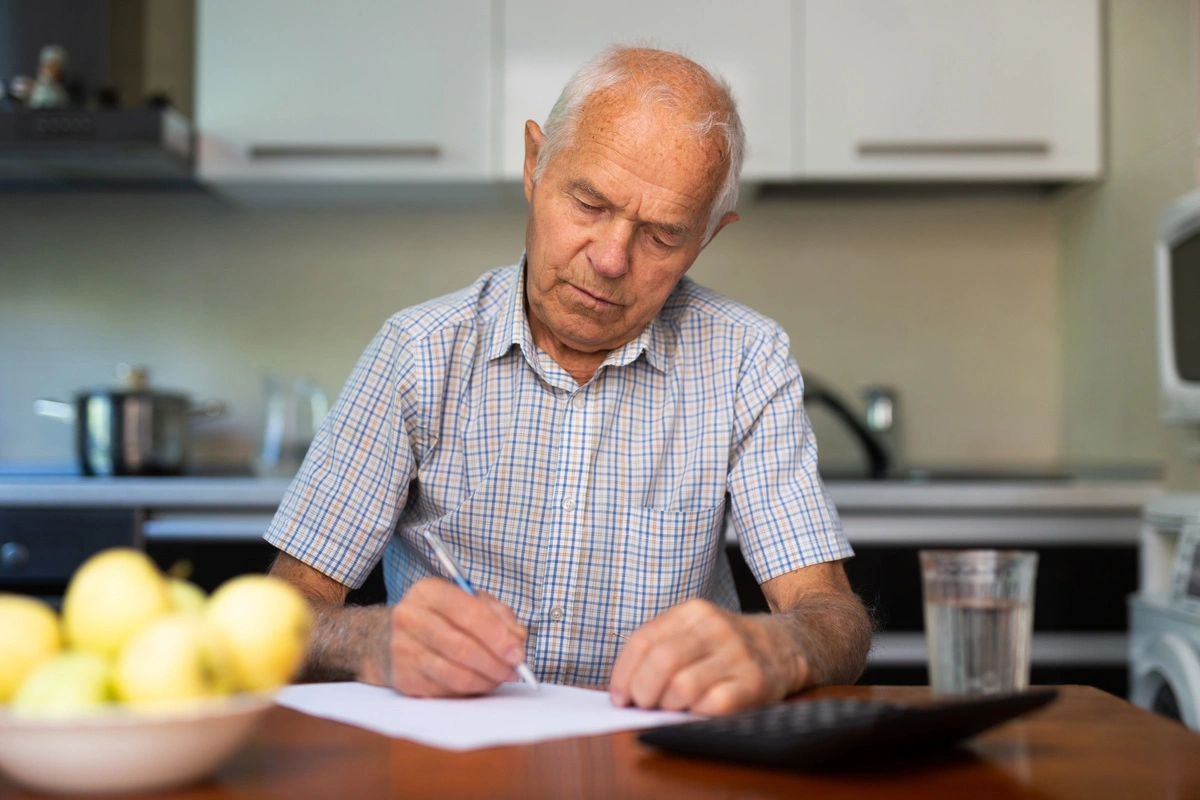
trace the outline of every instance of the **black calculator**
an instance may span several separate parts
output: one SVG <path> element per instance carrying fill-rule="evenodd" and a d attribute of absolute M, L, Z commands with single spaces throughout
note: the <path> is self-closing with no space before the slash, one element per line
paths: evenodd
<path fill-rule="evenodd" d="M 840 762 L 857 764 L 921 750 L 953 745 L 984 730 L 1049 703 L 1059 694 L 1056 689 L 1037 689 L 1019 693 L 964 698 L 924 705 L 866 699 L 828 698 L 777 703 L 729 715 L 644 730 L 638 739 L 670 754 L 737 762 L 773 768 L 796 769 L 838 766 Z"/>

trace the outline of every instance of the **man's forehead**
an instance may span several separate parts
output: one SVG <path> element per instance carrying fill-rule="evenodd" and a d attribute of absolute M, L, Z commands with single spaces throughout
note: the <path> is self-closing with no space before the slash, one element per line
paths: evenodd
<path fill-rule="evenodd" d="M 582 115 L 572 141 L 562 154 L 566 181 L 573 187 L 583 189 L 616 203 L 619 195 L 638 188 L 618 178 L 624 173 L 680 211 L 686 208 L 695 213 L 706 211 L 716 195 L 724 169 L 721 149 L 711 137 L 702 137 L 690 130 L 683 115 L 653 107 L 616 107 L 597 104 Z"/>

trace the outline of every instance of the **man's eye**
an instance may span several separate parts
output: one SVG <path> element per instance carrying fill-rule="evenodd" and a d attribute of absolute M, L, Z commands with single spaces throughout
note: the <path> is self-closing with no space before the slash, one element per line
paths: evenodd
<path fill-rule="evenodd" d="M 576 201 L 579 207 L 583 210 L 592 212 L 601 210 L 600 208 L 586 203 L 576 198 Z"/>

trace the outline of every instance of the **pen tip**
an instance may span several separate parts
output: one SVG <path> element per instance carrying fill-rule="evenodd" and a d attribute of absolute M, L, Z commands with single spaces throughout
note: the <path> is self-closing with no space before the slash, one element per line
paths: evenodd
<path fill-rule="evenodd" d="M 523 681 L 536 689 L 540 690 L 540 684 L 530 669 L 523 663 L 516 667 L 516 671 Z"/>

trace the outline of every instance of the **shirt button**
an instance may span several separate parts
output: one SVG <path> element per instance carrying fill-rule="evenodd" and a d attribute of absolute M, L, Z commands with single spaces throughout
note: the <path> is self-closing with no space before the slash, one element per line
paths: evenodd
<path fill-rule="evenodd" d="M 571 400 L 571 404 L 577 409 L 583 409 L 586 404 L 586 400 L 583 394 L 580 393 L 575 395 L 573 399 Z"/>
<path fill-rule="evenodd" d="M 566 498 L 562 504 L 562 508 L 566 511 L 570 512 L 575 508 L 576 504 L 573 498 Z"/>
<path fill-rule="evenodd" d="M 554 606 L 550 611 L 550 618 L 555 621 L 559 621 L 563 619 L 565 613 L 563 608 L 559 606 Z"/>

